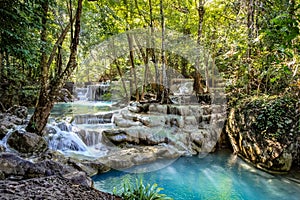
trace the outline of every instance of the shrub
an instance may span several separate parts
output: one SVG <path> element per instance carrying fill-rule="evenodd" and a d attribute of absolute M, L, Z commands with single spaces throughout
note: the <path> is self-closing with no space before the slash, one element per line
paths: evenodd
<path fill-rule="evenodd" d="M 134 185 L 129 182 L 130 181 L 125 181 L 123 184 L 123 190 L 121 194 L 116 194 L 116 191 L 114 191 L 115 194 L 122 197 L 125 200 L 171 200 L 173 199 L 169 197 L 164 194 L 160 194 L 160 191 L 164 189 L 157 186 L 159 185 L 155 184 L 151 185 L 150 184 L 144 185 L 142 179 L 138 180 L 137 178 L 136 180 L 136 184 Z"/>

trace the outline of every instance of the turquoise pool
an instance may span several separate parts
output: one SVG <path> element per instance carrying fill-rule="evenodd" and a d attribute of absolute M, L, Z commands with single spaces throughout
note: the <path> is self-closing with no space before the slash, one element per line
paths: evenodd
<path fill-rule="evenodd" d="M 239 199 L 248 200 L 296 200 L 300 199 L 300 185 L 282 176 L 274 176 L 259 170 L 246 163 L 236 156 L 226 151 L 209 154 L 202 158 L 198 157 L 181 157 L 171 164 L 159 170 L 145 173 L 129 173 L 129 172 L 113 170 L 107 173 L 92 177 L 95 182 L 95 187 L 100 190 L 112 193 L 115 186 L 119 192 L 122 188 L 122 183 L 125 179 L 134 183 L 136 178 L 143 179 L 144 184 L 149 183 L 151 184 L 156 183 L 165 190 L 161 192 L 177 200 L 222 200 L 235 200 Z"/>

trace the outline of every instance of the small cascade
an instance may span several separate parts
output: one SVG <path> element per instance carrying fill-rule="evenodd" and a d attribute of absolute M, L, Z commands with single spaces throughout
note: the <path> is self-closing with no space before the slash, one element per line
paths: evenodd
<path fill-rule="evenodd" d="M 88 89 L 86 88 L 77 88 L 75 89 L 77 96 L 78 100 L 85 101 L 87 100 L 87 93 Z"/>
<path fill-rule="evenodd" d="M 102 139 L 102 130 L 98 131 L 92 130 L 83 130 L 83 129 L 79 131 L 78 134 L 82 141 L 88 146 L 94 146 L 100 144 Z"/>
<path fill-rule="evenodd" d="M 108 82 L 104 82 L 104 83 L 93 85 L 89 85 L 87 86 L 87 90 L 86 97 L 88 101 L 100 101 L 104 100 L 103 95 L 109 93 L 110 89 L 110 83 Z"/>
<path fill-rule="evenodd" d="M 170 95 L 170 97 L 171 101 L 175 104 L 189 104 L 193 103 L 193 79 L 172 79 L 171 82 L 171 88 L 170 86 L 171 93 L 174 95 Z"/>

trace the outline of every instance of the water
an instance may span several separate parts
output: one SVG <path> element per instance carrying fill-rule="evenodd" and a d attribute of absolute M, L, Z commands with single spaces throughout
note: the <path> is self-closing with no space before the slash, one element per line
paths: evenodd
<path fill-rule="evenodd" d="M 51 111 L 51 116 L 49 117 L 58 117 L 74 115 L 83 114 L 94 114 L 100 112 L 111 111 L 112 102 L 108 101 L 101 101 L 97 102 L 91 101 L 74 101 L 76 102 L 60 103 L 56 103 Z"/>
<path fill-rule="evenodd" d="M 95 182 L 95 187 L 100 190 L 112 193 L 115 186 L 117 191 L 121 191 L 123 186 L 122 183 L 127 180 L 135 184 L 135 179 L 143 179 L 144 184 L 148 183 L 151 184 L 157 183 L 159 187 L 165 188 L 160 193 L 166 194 L 176 200 L 202 200 L 207 199 L 212 200 L 214 199 L 219 200 L 223 199 L 234 200 L 255 200 L 260 199 L 277 200 L 295 200 L 300 198 L 300 185 L 287 179 L 282 176 L 274 176 L 259 170 L 249 165 L 236 156 L 227 151 L 207 155 L 205 158 L 193 157 L 182 157 L 163 169 L 142 174 L 113 170 L 107 173 L 92 177 Z"/>
<path fill-rule="evenodd" d="M 51 111 L 51 114 L 47 126 L 48 134 L 46 137 L 50 149 L 62 152 L 64 155 L 81 159 L 94 159 L 106 155 L 108 150 L 105 145 L 101 144 L 102 130 L 113 128 L 114 124 L 111 122 L 112 118 L 112 102 L 105 101 L 74 101 L 76 102 L 60 103 L 56 103 Z"/>

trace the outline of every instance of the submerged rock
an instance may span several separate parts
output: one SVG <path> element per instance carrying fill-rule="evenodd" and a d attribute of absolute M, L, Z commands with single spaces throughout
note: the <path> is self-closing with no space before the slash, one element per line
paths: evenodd
<path fill-rule="evenodd" d="M 177 158 L 181 156 L 181 154 L 175 149 L 166 145 L 164 146 L 136 146 L 129 148 L 120 149 L 105 156 L 97 159 L 96 161 L 102 163 L 108 167 L 110 168 L 117 169 L 123 169 L 132 167 L 132 166 L 144 164 L 159 160 L 168 160 Z"/>

